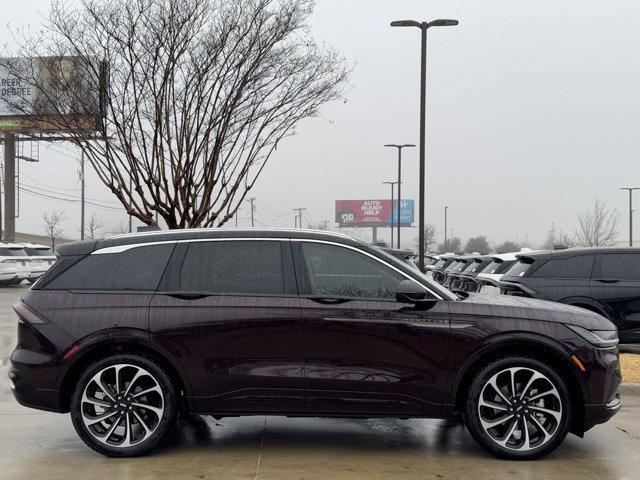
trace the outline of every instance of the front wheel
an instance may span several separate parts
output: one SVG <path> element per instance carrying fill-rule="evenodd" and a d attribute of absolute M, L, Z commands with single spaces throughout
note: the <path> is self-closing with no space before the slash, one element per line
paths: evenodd
<path fill-rule="evenodd" d="M 571 421 L 572 410 L 569 393 L 563 380 L 552 367 L 533 358 L 514 356 L 501 359 L 483 368 L 472 381 L 465 410 L 465 423 L 472 436 L 484 448 L 500 458 L 513 459 L 532 459 L 541 457 L 556 449 L 567 435 Z"/>
<path fill-rule="evenodd" d="M 82 375 L 72 396 L 70 408 L 72 421 L 77 433 L 86 444 L 96 451 L 108 456 L 137 456 L 145 453 L 160 443 L 174 426 L 177 410 L 173 386 L 167 374 L 153 361 L 145 357 L 128 354 L 122 354 L 109 357 L 90 366 Z"/>

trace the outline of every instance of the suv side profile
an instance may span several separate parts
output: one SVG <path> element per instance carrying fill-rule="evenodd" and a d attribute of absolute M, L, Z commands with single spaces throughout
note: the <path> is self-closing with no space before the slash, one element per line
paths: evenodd
<path fill-rule="evenodd" d="M 553 251 L 548 251 L 517 255 L 519 261 L 499 281 L 502 293 L 507 295 L 528 297 L 559 302 L 584 308 L 595 312 L 611 320 L 618 328 L 622 342 L 640 342 L 640 305 L 638 301 L 640 297 L 640 248 L 582 248 Z"/>
<path fill-rule="evenodd" d="M 530 299 L 492 295 L 455 295 L 394 256 L 343 235 L 317 231 L 200 229 L 127 235 L 63 245 L 57 262 L 13 305 L 18 317 L 18 343 L 12 354 L 9 375 L 14 396 L 24 406 L 70 414 L 76 432 L 89 447 L 108 456 L 142 455 L 160 443 L 170 432 L 180 411 L 217 417 L 265 414 L 294 416 L 368 418 L 377 417 L 463 417 L 470 434 L 486 450 L 502 458 L 533 459 L 555 450 L 569 432 L 579 435 L 612 417 L 620 408 L 617 330 L 606 318 L 584 309 Z"/>

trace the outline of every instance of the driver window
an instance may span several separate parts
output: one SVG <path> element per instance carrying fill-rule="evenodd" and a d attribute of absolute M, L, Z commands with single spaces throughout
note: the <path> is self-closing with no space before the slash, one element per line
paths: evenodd
<path fill-rule="evenodd" d="M 395 299 L 396 290 L 399 284 L 405 277 L 378 261 L 362 253 L 343 247 L 320 243 L 310 243 L 302 242 L 302 249 L 310 283 L 310 295 L 322 297 L 333 297 L 361 299 Z"/>

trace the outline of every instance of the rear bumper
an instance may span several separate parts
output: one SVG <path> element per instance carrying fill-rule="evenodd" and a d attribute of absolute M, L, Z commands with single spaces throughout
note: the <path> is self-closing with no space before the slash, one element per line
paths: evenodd
<path fill-rule="evenodd" d="M 15 399 L 23 406 L 36 409 L 54 412 L 62 412 L 59 402 L 60 396 L 58 390 L 40 389 L 34 388 L 20 372 L 20 371 L 14 368 L 9 373 L 10 387 Z"/>

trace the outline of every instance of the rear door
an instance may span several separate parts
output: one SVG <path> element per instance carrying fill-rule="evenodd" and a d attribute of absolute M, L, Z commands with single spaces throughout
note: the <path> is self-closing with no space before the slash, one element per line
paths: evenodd
<path fill-rule="evenodd" d="M 353 247 L 319 241 L 292 241 L 305 325 L 307 408 L 309 414 L 382 415 L 438 415 L 447 376 L 446 365 L 449 326 L 447 301 L 437 301 L 427 309 L 418 310 L 412 305 L 395 302 L 395 292 L 399 283 L 408 277 L 373 256 Z"/>
<path fill-rule="evenodd" d="M 592 294 L 594 299 L 605 306 L 607 313 L 617 326 L 621 332 L 640 329 L 640 253 L 622 252 L 618 253 L 610 252 L 597 253 L 596 265 L 592 276 L 591 287 Z M 640 340 L 640 330 L 630 337 L 625 340 Z"/>
<path fill-rule="evenodd" d="M 294 276 L 289 239 L 216 239 L 178 244 L 159 289 L 152 301 L 150 311 L 150 327 L 154 340 L 172 354 L 188 374 L 192 390 L 191 405 L 197 413 L 300 413 L 304 411 L 304 363 L 303 336 L 299 300 Z"/>
<path fill-rule="evenodd" d="M 593 253 L 579 253 L 575 254 L 561 254 L 553 257 L 528 274 L 523 281 L 525 285 L 535 292 L 537 298 L 573 304 L 582 302 L 591 298 L 590 277 L 595 257 Z"/>

